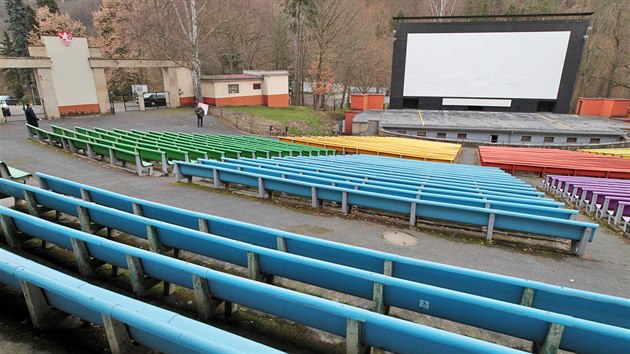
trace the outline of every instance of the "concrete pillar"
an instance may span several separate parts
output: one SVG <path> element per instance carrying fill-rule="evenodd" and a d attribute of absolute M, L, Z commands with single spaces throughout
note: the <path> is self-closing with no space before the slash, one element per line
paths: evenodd
<path fill-rule="evenodd" d="M 164 89 L 169 94 L 170 104 L 171 108 L 175 108 L 180 107 L 179 92 L 179 84 L 178 77 L 177 68 L 161 68 L 162 70 Z"/>
<path fill-rule="evenodd" d="M 51 69 L 49 68 L 39 68 L 34 70 L 35 72 L 36 82 L 40 96 L 43 101 L 44 110 L 47 118 L 49 119 L 54 118 L 60 118 L 60 113 L 59 111 L 57 97 L 53 81 Z"/>
<path fill-rule="evenodd" d="M 110 103 L 107 85 L 105 71 L 103 68 L 92 68 L 93 75 L 94 77 L 98 101 L 101 113 L 105 113 L 109 112 L 110 108 Z"/>

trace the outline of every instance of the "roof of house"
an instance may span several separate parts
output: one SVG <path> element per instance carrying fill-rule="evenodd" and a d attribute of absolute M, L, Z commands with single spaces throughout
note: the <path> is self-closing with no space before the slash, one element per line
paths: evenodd
<path fill-rule="evenodd" d="M 217 81 L 224 81 L 247 80 L 260 80 L 261 76 L 259 75 L 245 74 L 230 74 L 226 75 L 205 75 L 200 78 L 204 80 Z"/>

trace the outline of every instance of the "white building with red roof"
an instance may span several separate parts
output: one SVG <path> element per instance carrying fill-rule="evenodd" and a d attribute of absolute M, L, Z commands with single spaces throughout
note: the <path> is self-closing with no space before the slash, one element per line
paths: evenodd
<path fill-rule="evenodd" d="M 289 103 L 288 86 L 288 71 L 262 71 L 246 70 L 242 74 L 220 75 L 207 75 L 201 77 L 203 102 L 215 106 L 250 106 L 263 105 L 271 107 L 288 107 Z"/>

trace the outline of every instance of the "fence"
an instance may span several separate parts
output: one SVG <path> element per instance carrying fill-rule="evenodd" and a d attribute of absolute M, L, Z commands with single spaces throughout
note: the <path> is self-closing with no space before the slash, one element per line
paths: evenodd
<path fill-rule="evenodd" d="M 33 99 L 23 99 L 19 101 L 9 103 L 16 103 L 14 104 L 8 104 L 7 107 L 2 109 L 3 122 L 16 121 L 25 120 L 25 114 L 24 109 L 26 108 L 26 104 L 30 102 L 33 103 L 33 109 L 36 114 L 39 118 L 46 118 L 46 116 L 43 104 L 43 100 L 37 97 Z"/>

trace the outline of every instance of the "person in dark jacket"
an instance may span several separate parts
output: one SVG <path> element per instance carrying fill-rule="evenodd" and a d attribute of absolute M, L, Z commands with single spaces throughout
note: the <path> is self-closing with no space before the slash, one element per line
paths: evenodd
<path fill-rule="evenodd" d="M 36 115 L 32 108 L 32 103 L 28 103 L 25 109 L 24 110 L 27 122 L 29 125 L 37 127 L 39 126 L 38 121 L 40 120 Z"/>
<path fill-rule="evenodd" d="M 197 118 L 197 123 L 198 127 L 202 127 L 203 125 L 203 118 L 205 114 L 204 110 L 202 107 L 198 106 L 197 107 L 195 110 L 195 111 Z"/>

